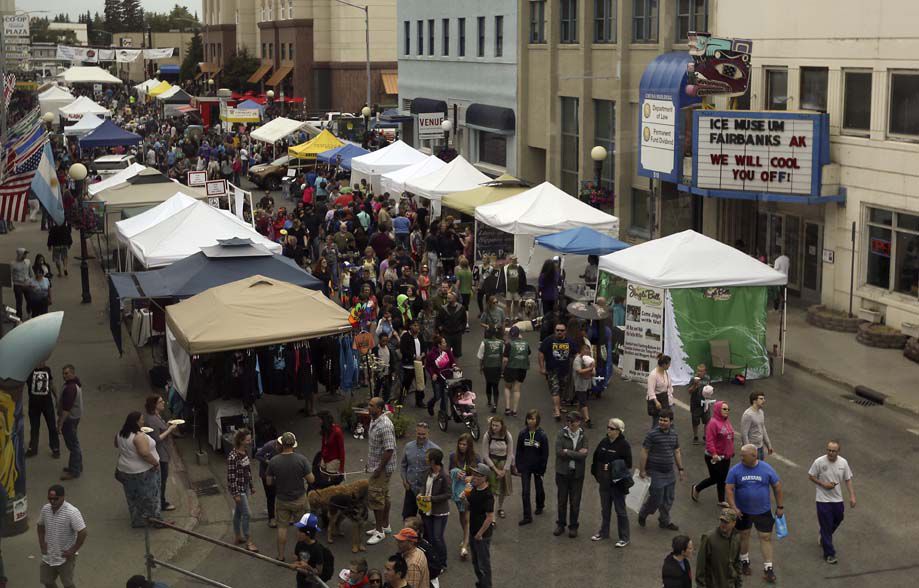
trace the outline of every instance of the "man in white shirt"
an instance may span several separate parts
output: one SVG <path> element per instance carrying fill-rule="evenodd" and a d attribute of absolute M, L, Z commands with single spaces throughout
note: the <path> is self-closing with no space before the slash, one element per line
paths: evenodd
<path fill-rule="evenodd" d="M 774 261 L 774 269 L 782 273 L 787 277 L 789 275 L 790 265 L 790 259 L 784 252 L 780 252 Z M 781 306 L 783 302 L 784 290 L 783 288 L 779 288 L 773 305 L 775 310 L 778 310 Z"/>
<path fill-rule="evenodd" d="M 43 506 L 40 512 L 37 530 L 41 554 L 40 583 L 47 588 L 56 588 L 59 577 L 64 588 L 74 588 L 74 573 L 76 557 L 87 536 L 86 524 L 79 510 L 71 504 L 65 501 L 65 489 L 59 485 L 52 485 L 48 491 L 48 503 Z"/>
<path fill-rule="evenodd" d="M 821 542 L 825 561 L 831 565 L 838 562 L 832 540 L 833 534 L 842 522 L 844 517 L 844 501 L 840 486 L 845 483 L 849 496 L 849 501 L 852 508 L 856 507 L 856 497 L 852 481 L 853 475 L 846 459 L 838 455 L 840 446 L 838 441 L 832 440 L 827 443 L 826 454 L 816 459 L 808 470 L 808 477 L 816 486 L 816 502 Z"/>

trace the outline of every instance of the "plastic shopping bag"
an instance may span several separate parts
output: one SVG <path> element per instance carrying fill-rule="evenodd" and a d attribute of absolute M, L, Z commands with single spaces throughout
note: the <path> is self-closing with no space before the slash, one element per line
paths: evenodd
<path fill-rule="evenodd" d="M 780 539 L 787 537 L 788 533 L 788 529 L 786 519 L 784 514 L 775 518 L 776 536 Z"/>
<path fill-rule="evenodd" d="M 650 487 L 650 477 L 646 479 L 640 478 L 638 469 L 636 469 L 633 474 L 634 485 L 629 489 L 629 493 L 626 497 L 626 507 L 637 513 L 648 496 Z"/>

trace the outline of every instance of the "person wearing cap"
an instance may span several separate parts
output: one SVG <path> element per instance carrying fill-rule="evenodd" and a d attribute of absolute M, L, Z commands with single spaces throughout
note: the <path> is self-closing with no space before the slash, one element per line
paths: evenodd
<path fill-rule="evenodd" d="M 582 415 L 576 411 L 570 411 L 566 417 L 567 426 L 558 431 L 556 438 L 556 452 L 555 475 L 557 487 L 557 521 L 553 535 L 558 536 L 563 534 L 567 525 L 570 539 L 577 537 L 579 524 L 579 513 L 588 447 L 586 431 L 581 428 Z"/>
<path fill-rule="evenodd" d="M 21 247 L 16 249 L 16 259 L 10 265 L 17 314 L 23 321 L 26 317 L 23 313 L 23 301 L 25 301 L 26 311 L 31 313 L 30 285 L 35 276 L 34 275 L 32 264 L 28 257 L 28 252 L 25 248 Z"/>
<path fill-rule="evenodd" d="M 275 510 L 278 525 L 277 532 L 278 560 L 284 561 L 286 549 L 288 526 L 309 510 L 309 503 L 304 482 L 314 483 L 315 479 L 310 462 L 306 457 L 293 451 L 297 446 L 296 436 L 291 432 L 285 432 L 278 440 L 281 446 L 281 452 L 270 460 L 266 473 L 266 482 L 275 488 L 276 498 Z"/>
<path fill-rule="evenodd" d="M 709 409 L 709 405 L 702 394 L 705 387 L 710 385 L 711 379 L 707 372 L 707 365 L 701 362 L 696 368 L 696 372 L 691 382 L 688 387 L 692 429 L 693 433 L 693 445 L 699 445 L 700 441 L 698 437 L 698 428 L 700 424 L 706 427 L 711 417 L 711 413 Z M 703 433 L 706 431 L 703 427 Z"/>
<path fill-rule="evenodd" d="M 316 538 L 321 529 L 317 515 L 310 513 L 305 513 L 293 525 L 297 530 L 297 542 L 295 546 L 295 558 L 291 565 L 298 570 L 296 578 L 297 588 L 312 588 L 321 586 L 315 579 L 323 572 L 324 555 L 323 548 Z"/>
<path fill-rule="evenodd" d="M 498 274 L 497 285 L 497 292 L 504 296 L 506 316 L 517 321 L 518 313 L 521 309 L 521 301 L 522 295 L 527 286 L 525 269 L 518 264 L 518 259 L 516 255 L 512 255 L 508 257 L 508 262 Z"/>
<path fill-rule="evenodd" d="M 505 414 L 513 417 L 517 416 L 520 397 L 521 385 L 525 379 L 529 367 L 531 351 L 530 345 L 521 335 L 520 329 L 516 326 L 511 326 L 509 333 L 509 339 L 504 347 L 502 364 L 504 381 Z"/>
<path fill-rule="evenodd" d="M 697 587 L 708 588 L 738 588 L 742 586 L 743 577 L 740 560 L 740 539 L 739 534 L 735 529 L 737 517 L 736 513 L 730 508 L 720 510 L 719 525 L 713 532 L 701 536 L 697 552 L 695 576 Z"/>
<path fill-rule="evenodd" d="M 408 570 L 405 579 L 408 584 L 413 587 L 426 587 L 430 586 L 430 576 L 426 556 L 417 546 L 419 535 L 414 529 L 407 527 L 392 536 L 397 542 L 398 550 L 406 562 Z"/>
<path fill-rule="evenodd" d="M 601 526 L 598 532 L 590 538 L 593 542 L 609 539 L 611 510 L 615 508 L 617 520 L 617 530 L 619 539 L 615 545 L 616 548 L 628 547 L 630 540 L 629 520 L 625 502 L 631 478 L 633 463 L 631 446 L 624 437 L 625 425 L 620 418 L 612 418 L 608 420 L 607 434 L 597 445 L 592 458 L 591 473 L 599 484 L 599 493 L 601 505 Z"/>
<path fill-rule="evenodd" d="M 492 588 L 492 575 L 490 551 L 490 543 L 494 528 L 495 516 L 495 497 L 489 486 L 489 477 L 492 470 L 484 463 L 480 463 L 471 470 L 472 489 L 467 496 L 467 502 L 470 515 L 470 529 L 471 537 L 470 542 L 472 561 L 477 580 L 476 588 Z"/>

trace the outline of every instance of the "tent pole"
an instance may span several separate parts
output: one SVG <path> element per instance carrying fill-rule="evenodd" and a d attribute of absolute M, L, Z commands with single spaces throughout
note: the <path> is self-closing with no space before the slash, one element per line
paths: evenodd
<path fill-rule="evenodd" d="M 780 339 L 782 354 L 782 363 L 781 374 L 784 375 L 786 349 L 787 309 L 787 286 L 783 288 L 783 297 L 782 312 L 783 310 L 782 323 L 780 333 Z"/>

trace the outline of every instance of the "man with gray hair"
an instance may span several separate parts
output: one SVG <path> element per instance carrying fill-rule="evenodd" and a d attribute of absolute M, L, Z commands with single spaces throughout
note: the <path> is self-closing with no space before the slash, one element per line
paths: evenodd
<path fill-rule="evenodd" d="M 837 564 L 836 552 L 832 541 L 834 532 L 843 521 L 845 506 L 840 485 L 845 484 L 848 490 L 850 506 L 855 509 L 856 497 L 852 481 L 852 472 L 846 459 L 839 455 L 840 445 L 838 441 L 832 440 L 827 443 L 825 454 L 814 461 L 808 472 L 808 479 L 816 485 L 816 500 L 817 516 L 820 529 L 821 544 L 825 561 L 830 564 Z"/>
<path fill-rule="evenodd" d="M 428 471 L 426 456 L 428 449 L 441 449 L 429 437 L 429 427 L 428 423 L 421 421 L 416 424 L 416 439 L 405 444 L 401 461 L 400 470 L 402 481 L 405 491 L 402 515 L 403 520 L 418 514 L 417 499 L 418 494 L 424 494 Z"/>

